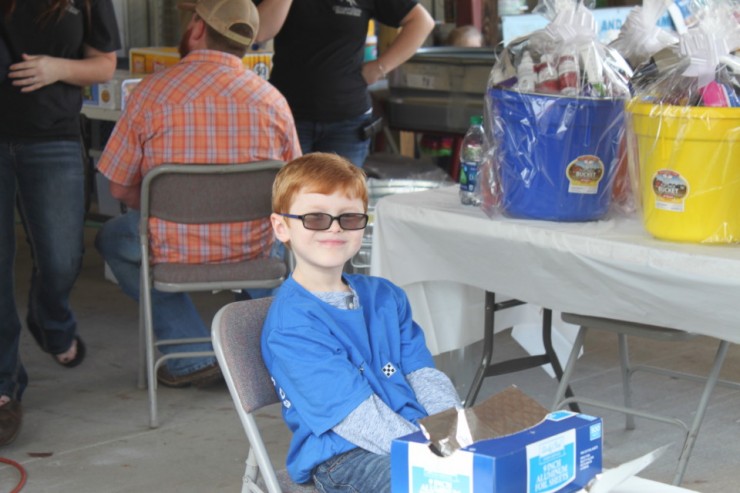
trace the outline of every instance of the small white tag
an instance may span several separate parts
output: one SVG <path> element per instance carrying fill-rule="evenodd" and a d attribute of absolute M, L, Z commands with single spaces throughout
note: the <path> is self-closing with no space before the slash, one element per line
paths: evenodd
<path fill-rule="evenodd" d="M 457 418 L 458 416 L 456 433 L 455 437 L 458 444 L 463 448 L 473 444 L 474 442 L 465 411 L 465 409 L 457 409 Z"/>

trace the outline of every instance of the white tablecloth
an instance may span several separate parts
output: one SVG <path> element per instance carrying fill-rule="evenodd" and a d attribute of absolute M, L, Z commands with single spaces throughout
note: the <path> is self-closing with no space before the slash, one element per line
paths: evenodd
<path fill-rule="evenodd" d="M 483 289 L 556 310 L 666 326 L 740 343 L 738 323 L 740 300 L 740 246 L 680 244 L 655 239 L 645 232 L 639 218 L 622 217 L 586 223 L 563 223 L 490 217 L 478 208 L 460 205 L 456 186 L 384 197 L 378 202 L 373 233 L 371 273 L 385 277 L 405 288 L 410 298 L 415 317 L 425 330 L 429 346 L 435 354 L 466 346 L 482 337 L 483 317 Z M 522 322 L 539 323 L 536 307 L 526 305 L 497 315 L 496 328 Z"/>

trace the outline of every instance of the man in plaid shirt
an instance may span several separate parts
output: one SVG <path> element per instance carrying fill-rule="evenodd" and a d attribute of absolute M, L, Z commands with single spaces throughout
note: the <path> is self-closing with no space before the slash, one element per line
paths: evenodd
<path fill-rule="evenodd" d="M 267 159 L 289 161 L 301 154 L 291 112 L 283 96 L 267 82 L 244 67 L 241 60 L 259 28 L 257 11 L 250 0 L 199 0 L 191 4 L 180 4 L 180 8 L 194 11 L 179 46 L 183 59 L 174 66 L 146 77 L 134 90 L 103 152 L 97 169 L 111 181 L 110 193 L 128 206 L 128 212 L 105 223 L 96 240 L 96 246 L 109 265 L 124 292 L 135 299 L 139 299 L 140 254 L 138 227 L 142 177 L 153 168 L 163 164 L 242 163 Z M 269 218 L 242 223 L 220 224 L 208 227 L 152 221 L 152 261 L 197 263 L 236 261 L 269 255 L 274 240 Z M 157 340 L 209 336 L 208 330 L 186 293 L 165 293 L 152 290 L 154 328 Z M 158 370 L 158 382 L 171 387 L 205 386 L 220 380 L 221 374 L 213 356 L 170 360 Z M 189 345 L 190 350 L 211 350 L 210 344 Z M 178 238 L 178 248 L 172 248 L 174 238 Z"/>

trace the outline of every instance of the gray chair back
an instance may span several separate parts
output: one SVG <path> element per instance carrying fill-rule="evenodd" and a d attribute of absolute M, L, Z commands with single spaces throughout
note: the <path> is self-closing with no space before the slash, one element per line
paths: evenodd
<path fill-rule="evenodd" d="M 149 200 L 147 209 L 150 215 L 173 222 L 189 224 L 198 224 L 246 221 L 267 217 L 272 212 L 271 205 L 272 183 L 277 172 L 282 165 L 281 161 L 266 160 L 252 163 L 225 165 L 163 165 L 155 168 L 147 174 L 142 192 L 142 201 Z M 194 180 L 192 174 L 199 175 Z"/>
<path fill-rule="evenodd" d="M 257 486 L 263 484 L 269 493 L 313 493 L 317 491 L 311 483 L 305 485 L 293 483 L 284 469 L 275 471 L 266 449 L 253 413 L 266 406 L 280 402 L 269 374 L 263 362 L 261 350 L 261 331 L 268 310 L 273 298 L 258 299 L 231 303 L 221 308 L 214 318 L 212 325 L 212 338 L 215 352 L 239 416 L 250 444 L 250 449 L 244 477 L 244 492 L 263 491 Z"/>

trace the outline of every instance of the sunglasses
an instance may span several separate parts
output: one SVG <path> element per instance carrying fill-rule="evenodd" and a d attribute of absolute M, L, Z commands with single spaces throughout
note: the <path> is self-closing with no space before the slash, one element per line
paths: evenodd
<path fill-rule="evenodd" d="M 368 215 L 361 213 L 346 213 L 335 216 L 325 213 L 310 213 L 302 215 L 298 215 L 282 213 L 281 216 L 301 220 L 304 227 L 309 230 L 319 231 L 328 230 L 335 219 L 343 230 L 360 230 L 366 228 L 368 221 Z"/>

